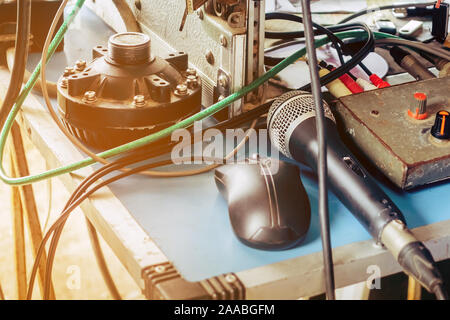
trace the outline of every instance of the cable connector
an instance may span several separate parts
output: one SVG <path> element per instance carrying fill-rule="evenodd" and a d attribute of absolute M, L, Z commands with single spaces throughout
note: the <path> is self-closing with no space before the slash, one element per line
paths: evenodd
<path fill-rule="evenodd" d="M 351 95 L 352 93 L 345 85 L 340 79 L 336 79 L 327 84 L 326 86 L 329 91 L 334 97 L 339 98 L 343 96 Z M 331 72 L 327 68 L 323 68 L 319 70 L 319 73 L 320 77 L 323 77 Z"/>
<path fill-rule="evenodd" d="M 372 83 L 373 84 L 378 88 L 383 88 L 392 86 L 386 81 L 382 80 L 379 76 L 375 74 L 371 74 L 369 78 Z"/>
<path fill-rule="evenodd" d="M 376 86 L 361 78 L 358 78 L 356 81 L 357 84 L 365 91 L 369 91 L 379 89 Z"/>
<path fill-rule="evenodd" d="M 353 94 L 357 93 L 361 93 L 364 92 L 363 88 L 354 80 L 347 74 L 345 74 L 338 78 L 344 83 L 344 84 Z"/>
<path fill-rule="evenodd" d="M 364 92 L 364 91 L 349 74 L 347 74 L 347 73 L 339 77 L 339 78 L 342 82 L 353 94 L 358 93 Z M 337 68 L 323 61 L 319 61 L 319 66 L 328 69 L 329 71 L 333 71 Z"/>

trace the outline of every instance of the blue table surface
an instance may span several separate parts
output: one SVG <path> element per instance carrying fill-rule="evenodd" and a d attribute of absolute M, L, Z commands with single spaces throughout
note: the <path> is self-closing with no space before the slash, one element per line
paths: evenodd
<path fill-rule="evenodd" d="M 302 167 L 301 177 L 309 197 L 312 211 L 311 227 L 304 242 L 299 246 L 290 250 L 274 252 L 250 248 L 241 243 L 234 235 L 229 221 L 227 204 L 216 188 L 212 172 L 194 177 L 163 179 L 134 176 L 110 185 L 112 191 L 131 213 L 185 278 L 191 281 L 197 281 L 224 273 L 241 271 L 321 251 L 321 245 L 317 207 L 317 198 L 318 190 L 315 177 L 307 168 Z M 448 198 L 450 191 L 450 183 L 442 183 L 416 191 L 408 192 L 395 191 L 383 185 L 384 190 L 399 207 L 405 216 L 409 227 L 413 228 L 450 219 L 450 206 L 441 203 Z M 353 216 L 331 192 L 330 195 L 330 225 L 333 248 L 356 242 L 371 239 L 371 237 Z"/>
<path fill-rule="evenodd" d="M 197 281 L 228 272 L 238 272 L 321 251 L 321 246 L 317 208 L 317 185 L 314 175 L 306 168 L 302 167 L 301 177 L 309 197 L 312 210 L 311 226 L 306 239 L 299 247 L 285 251 L 271 252 L 249 248 L 236 239 L 229 222 L 226 202 L 220 195 L 215 185 L 212 172 L 193 177 L 164 179 L 133 176 L 109 185 L 112 191 L 185 278 L 190 281 Z M 445 204 L 450 192 L 450 183 L 442 183 L 410 192 L 400 192 L 381 185 L 403 212 L 410 228 L 436 223 L 450 218 L 450 206 Z M 99 44 L 106 44 L 106 40 L 113 32 L 91 12 L 84 7 L 80 14 L 81 24 L 83 32 L 79 32 L 80 23 L 74 23 L 74 28 L 69 29 L 66 39 L 65 52 L 57 53 L 49 65 L 49 79 L 56 80 L 65 66 L 71 64 L 79 58 L 89 59 L 91 55 L 91 48 Z M 337 247 L 371 238 L 358 222 L 333 194 L 330 194 L 330 217 L 332 246 Z M 39 55 L 31 55 L 28 67 L 30 71 L 39 59 Z"/>

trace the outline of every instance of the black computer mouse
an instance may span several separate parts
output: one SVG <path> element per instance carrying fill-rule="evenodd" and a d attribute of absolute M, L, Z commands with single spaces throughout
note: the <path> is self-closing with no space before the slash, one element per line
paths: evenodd
<path fill-rule="evenodd" d="M 300 178 L 300 170 L 296 165 L 276 159 L 256 157 L 256 161 L 244 163 L 232 164 L 218 168 L 215 172 L 215 179 L 217 187 L 228 203 L 230 221 L 235 234 L 243 243 L 254 248 L 268 250 L 282 250 L 294 247 L 303 241 L 310 226 L 311 216 L 309 200 Z"/>

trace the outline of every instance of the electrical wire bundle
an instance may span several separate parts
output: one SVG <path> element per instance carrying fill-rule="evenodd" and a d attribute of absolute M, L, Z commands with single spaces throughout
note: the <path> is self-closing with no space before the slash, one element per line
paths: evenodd
<path fill-rule="evenodd" d="M 375 32 L 362 23 L 341 24 L 326 28 L 312 22 L 308 0 L 302 0 L 305 22 L 301 17 L 283 14 L 269 14 L 269 19 L 285 19 L 305 24 L 305 32 L 283 33 L 266 33 L 266 37 L 280 37 L 284 39 L 306 38 L 307 47 L 280 61 L 259 79 L 217 103 L 190 117 L 185 119 L 174 125 L 148 136 L 98 154 L 93 153 L 83 145 L 64 128 L 53 110 L 46 85 L 41 86 L 48 111 L 60 129 L 77 147 L 89 155 L 84 160 L 32 176 L 13 178 L 7 176 L 1 165 L 6 139 L 13 122 L 25 99 L 40 76 L 42 83 L 46 84 L 46 65 L 62 39 L 69 25 L 73 20 L 85 1 L 77 0 L 72 10 L 52 40 L 56 25 L 68 1 L 64 0 L 59 8 L 46 39 L 41 60 L 19 95 L 22 80 L 20 77 L 10 83 L 12 94 L 8 95 L 0 111 L 0 115 L 5 118 L 0 135 L 0 178 L 9 185 L 24 185 L 74 171 L 97 162 L 103 163 L 102 167 L 83 180 L 71 196 L 56 222 L 47 231 L 39 248 L 29 281 L 27 298 L 31 299 L 35 279 L 40 260 L 45 250 L 45 245 L 51 238 L 44 282 L 44 299 L 49 299 L 52 267 L 57 245 L 65 223 L 71 212 L 96 191 L 113 182 L 131 175 L 141 173 L 156 177 L 172 177 L 187 176 L 203 173 L 216 168 L 223 159 L 216 159 L 219 163 L 195 170 L 176 172 L 148 171 L 148 170 L 172 164 L 171 160 L 155 161 L 148 161 L 169 153 L 174 144 L 168 138 L 173 131 L 183 128 L 191 130 L 193 122 L 202 120 L 225 108 L 231 103 L 241 98 L 305 55 L 307 50 L 311 71 L 312 82 L 299 90 L 312 90 L 316 102 L 317 124 L 320 145 L 319 184 L 319 212 L 321 220 L 324 252 L 324 259 L 327 278 L 327 296 L 332 299 L 334 295 L 334 286 L 330 238 L 329 240 L 326 168 L 326 142 L 323 127 L 323 108 L 320 88 L 347 73 L 356 66 L 378 45 L 402 45 L 450 60 L 450 55 L 444 49 L 435 51 L 414 42 L 407 42 L 391 35 Z M 314 48 L 331 43 L 337 48 L 341 65 L 320 79 L 314 66 L 318 63 Z M 256 127 L 258 118 L 266 114 L 270 106 L 270 101 L 248 112 L 213 126 L 220 130 L 247 125 L 252 129 Z M 106 283 L 113 297 L 119 300 L 120 296 L 115 287 L 104 260 L 95 231 L 88 223 L 88 228 L 99 265 Z M 14 69 L 23 76 L 25 69 L 18 69 L 26 58 L 26 49 L 17 42 Z M 343 39 L 357 39 L 363 43 L 360 50 L 350 53 Z M 244 146 L 249 135 L 249 130 L 246 137 L 227 157 L 232 157 Z M 343 55 L 351 55 L 350 61 L 344 62 Z M 112 161 L 106 159 L 117 155 L 119 158 Z M 106 176 L 110 176 L 101 182 L 97 181 Z M 137 167 L 131 166 L 146 161 Z M 322 36 L 315 40 L 314 36 Z"/>

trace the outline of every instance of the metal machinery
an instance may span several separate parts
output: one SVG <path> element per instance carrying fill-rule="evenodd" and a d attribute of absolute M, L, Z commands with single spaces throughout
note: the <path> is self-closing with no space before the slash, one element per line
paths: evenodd
<path fill-rule="evenodd" d="M 74 67 L 67 67 L 58 82 L 58 99 L 59 111 L 64 122 L 71 133 L 88 145 L 100 148 L 114 147 L 168 127 L 181 119 L 200 111 L 201 105 L 201 81 L 195 70 L 188 68 L 188 56 L 183 51 L 168 55 L 165 59 L 152 54 L 150 38 L 146 34 L 130 32 L 116 34 L 110 37 L 107 48 L 100 45 L 93 49 L 93 61 L 89 63 L 80 59 Z"/>
<path fill-rule="evenodd" d="M 264 28 L 265 0 L 186 0 L 186 6 L 180 5 L 180 0 L 127 0 L 128 4 L 133 11 L 144 33 L 150 36 L 152 43 L 152 52 L 159 56 L 165 56 L 169 53 L 185 52 L 189 53 L 189 63 L 191 68 L 195 68 L 202 80 L 202 106 L 208 106 L 253 81 L 264 73 Z M 247 108 L 263 99 L 262 95 L 263 89 L 257 91 L 234 103 L 228 108 L 228 114 L 222 112 L 218 117 L 223 118 L 230 118 L 243 112 Z M 121 31 L 117 18 L 111 9 L 112 5 L 111 1 L 94 1 L 90 0 L 88 5 L 109 24 L 117 31 Z"/>

